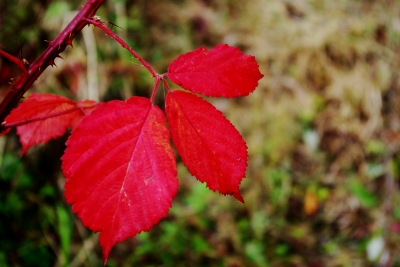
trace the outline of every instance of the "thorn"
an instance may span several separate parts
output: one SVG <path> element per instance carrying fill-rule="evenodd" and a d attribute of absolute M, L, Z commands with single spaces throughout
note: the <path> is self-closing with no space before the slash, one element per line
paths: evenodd
<path fill-rule="evenodd" d="M 93 15 L 91 19 L 95 21 L 101 22 L 101 20 L 100 16 L 98 16 L 94 15 L 94 17 Z"/>
<path fill-rule="evenodd" d="M 14 85 L 15 83 L 15 79 L 14 78 L 10 78 L 10 81 L 8 82 L 10 85 Z"/>
<path fill-rule="evenodd" d="M 62 56 L 58 55 L 55 57 L 58 58 L 64 59 Z"/>
<path fill-rule="evenodd" d="M 50 59 L 48 62 L 48 66 L 52 66 L 52 68 L 54 64 L 55 66 L 55 62 L 54 59 Z"/>
<path fill-rule="evenodd" d="M 43 41 L 48 43 L 48 46 L 52 46 L 53 45 L 53 41 L 45 40 Z"/>
<path fill-rule="evenodd" d="M 73 49 L 72 39 L 70 38 L 71 39 L 67 39 L 65 43 L 66 43 L 67 47 L 69 44 Z"/>
<path fill-rule="evenodd" d="M 49 62 L 49 65 L 53 66 L 51 67 L 55 66 L 57 67 L 57 65 L 55 63 L 54 58 L 53 60 Z"/>

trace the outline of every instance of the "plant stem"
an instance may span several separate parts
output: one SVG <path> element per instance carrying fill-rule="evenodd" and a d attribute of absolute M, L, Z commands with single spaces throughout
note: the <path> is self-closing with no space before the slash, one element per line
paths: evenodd
<path fill-rule="evenodd" d="M 146 61 L 135 51 L 124 41 L 110 29 L 104 25 L 104 23 L 97 19 L 86 19 L 87 22 L 99 28 L 105 32 L 108 35 L 117 41 L 122 47 L 126 49 L 132 54 L 134 58 L 138 59 L 147 70 L 151 73 L 154 78 L 156 78 L 160 75 L 149 65 L 147 61 Z"/>
<path fill-rule="evenodd" d="M 155 96 L 159 85 L 160 79 L 161 78 L 157 76 L 157 78 L 153 88 L 152 94 L 150 99 L 151 103 L 154 103 Z"/>
<path fill-rule="evenodd" d="M 59 54 L 64 51 L 67 46 L 72 44 L 73 39 L 88 23 L 87 19 L 93 17 L 98 8 L 100 7 L 104 0 L 88 0 L 79 12 L 67 26 L 58 36 L 55 40 L 49 42 L 49 46 L 47 48 L 41 55 L 41 56 L 30 65 L 28 71 L 23 73 L 19 78 L 15 79 L 15 83 L 10 87 L 6 96 L 0 105 L 0 122 L 3 122 L 5 118 L 18 103 L 28 89 L 49 65 L 55 65 L 54 62 L 55 58 L 60 57 Z M 4 122 L 1 126 L 4 127 Z"/>
<path fill-rule="evenodd" d="M 14 63 L 19 66 L 19 68 L 25 72 L 26 73 L 28 72 L 23 63 L 21 60 L 9 54 L 4 51 L 0 50 L 0 55 L 4 56 L 5 57 Z"/>
<path fill-rule="evenodd" d="M 163 83 L 166 88 L 168 92 L 171 91 L 171 90 L 167 82 L 163 77 L 162 79 Z"/>

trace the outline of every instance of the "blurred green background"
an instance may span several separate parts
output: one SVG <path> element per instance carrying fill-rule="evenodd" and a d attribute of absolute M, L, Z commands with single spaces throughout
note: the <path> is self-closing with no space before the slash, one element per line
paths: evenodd
<path fill-rule="evenodd" d="M 249 0 L 167 0 L 107 0 L 97 13 L 102 20 L 118 24 L 113 29 L 160 73 L 165 72 L 170 62 L 179 55 L 203 45 L 209 48 L 221 43 L 237 46 L 244 52 L 255 56 L 265 77 L 260 81 L 258 89 L 248 97 L 233 99 L 208 99 L 228 117 L 244 136 L 249 148 L 249 167 L 240 188 L 246 204 L 240 203 L 233 198 L 211 192 L 188 173 L 182 163 L 178 164 L 180 187 L 169 215 L 150 231 L 127 240 L 112 249 L 107 266 L 291 266 L 323 267 L 328 266 L 400 266 L 400 5 L 400 1 L 390 0 Z M 67 136 L 33 148 L 21 159 L 18 139 L 14 132 L 0 138 L 0 266 L 100 266 L 102 259 L 98 236 L 84 227 L 63 198 L 64 179 L 60 170 L 60 159 Z M 98 29 L 87 27 L 74 41 L 74 49 L 68 48 L 56 62 L 57 67 L 47 69 L 27 94 L 34 92 L 56 93 L 75 99 L 124 99 L 133 95 L 149 96 L 153 85 L 152 76 L 114 41 Z M 45 40 L 53 40 L 85 1 L 0 0 L 0 49 L 33 62 L 47 46 Z M 0 98 L 4 97 L 9 79 L 18 76 L 20 70 L 7 60 L 0 58 Z M 164 92 L 160 90 L 155 102 L 163 108 Z"/>

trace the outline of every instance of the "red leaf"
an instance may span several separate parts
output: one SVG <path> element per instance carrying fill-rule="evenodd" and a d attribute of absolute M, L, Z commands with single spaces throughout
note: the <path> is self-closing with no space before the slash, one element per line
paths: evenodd
<path fill-rule="evenodd" d="M 239 185 L 241 181 L 245 176 L 245 172 L 247 165 L 247 147 L 239 132 L 236 129 L 215 107 L 201 98 L 193 94 L 181 91 L 168 92 L 166 99 L 166 108 L 167 118 L 172 136 L 173 141 L 183 161 L 193 175 L 199 180 L 206 183 L 209 188 L 214 191 L 218 190 L 221 194 L 230 194 L 235 196 L 239 200 L 243 202 L 243 199 L 239 191 Z"/>
<path fill-rule="evenodd" d="M 6 117 L 5 121 L 7 125 L 11 125 L 14 123 L 27 123 L 16 127 L 18 136 L 19 134 L 22 147 L 22 155 L 24 155 L 29 148 L 34 145 L 49 141 L 51 139 L 62 136 L 73 121 L 80 120 L 84 115 L 75 102 L 67 98 L 58 95 L 50 94 L 33 94 L 23 102 Z M 60 116 L 51 116 L 58 114 Z"/>
<path fill-rule="evenodd" d="M 67 142 L 67 148 L 63 157 L 62 169 L 66 178 L 65 196 L 69 204 L 73 204 L 72 210 L 79 215 L 84 225 L 95 231 L 101 231 L 99 239 L 102 247 L 104 263 L 105 264 L 112 246 L 143 231 L 147 231 L 167 214 L 178 187 L 175 156 L 169 142 L 169 133 L 165 126 L 164 113 L 157 107 L 152 105 L 147 98 L 133 97 L 123 102 L 116 100 L 101 104 L 88 116 L 84 118 L 73 131 Z"/>
<path fill-rule="evenodd" d="M 254 91 L 258 84 L 258 80 L 263 77 L 259 70 L 258 65 L 254 57 L 243 54 L 238 48 L 224 44 L 217 46 L 211 50 L 201 47 L 193 51 L 180 56 L 169 65 L 167 75 L 172 81 L 182 87 L 195 93 L 216 97 L 232 97 L 245 96 Z"/>

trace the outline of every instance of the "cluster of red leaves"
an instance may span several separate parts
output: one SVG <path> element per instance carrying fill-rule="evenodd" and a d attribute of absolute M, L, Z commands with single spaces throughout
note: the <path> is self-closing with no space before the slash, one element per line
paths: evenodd
<path fill-rule="evenodd" d="M 22 153 L 32 146 L 62 135 L 68 127 L 73 128 L 62 161 L 62 169 L 66 178 L 65 189 L 65 196 L 73 211 L 78 214 L 84 225 L 96 232 L 100 231 L 100 243 L 103 249 L 103 259 L 105 264 L 112 246 L 143 231 L 147 231 L 161 219 L 166 216 L 178 189 L 178 183 L 175 156 L 170 144 L 170 132 L 174 144 L 185 165 L 198 180 L 205 183 L 211 190 L 230 195 L 243 202 L 239 189 L 240 182 L 245 176 L 248 156 L 246 143 L 233 125 L 212 105 L 193 93 L 216 97 L 234 97 L 245 96 L 254 90 L 262 76 L 254 57 L 243 54 L 239 49 L 225 45 L 220 45 L 209 51 L 202 47 L 178 57 L 168 68 L 169 72 L 159 77 L 166 77 L 190 92 L 178 90 L 167 90 L 165 109 L 168 125 L 167 129 L 164 113 L 147 98 L 133 97 L 124 101 L 115 100 L 105 103 L 95 104 L 91 101 L 77 102 L 55 95 L 33 95 L 24 102 L 6 118 L 6 125 L 16 126 L 20 122 L 28 123 L 17 127 L 23 148 Z"/>

